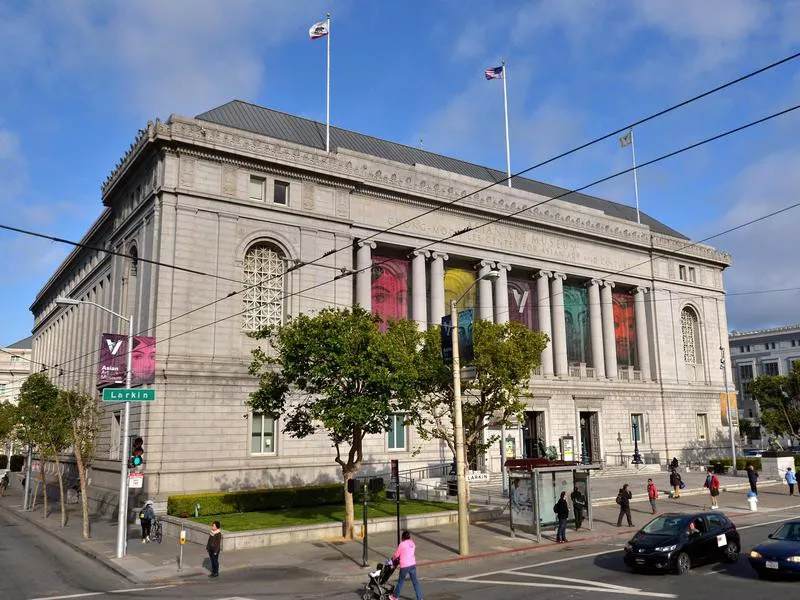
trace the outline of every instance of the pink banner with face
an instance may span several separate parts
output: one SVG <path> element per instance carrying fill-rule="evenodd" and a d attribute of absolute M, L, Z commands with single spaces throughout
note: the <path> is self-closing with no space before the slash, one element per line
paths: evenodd
<path fill-rule="evenodd" d="M 127 346 L 128 336 L 121 334 L 102 334 L 101 340 L 100 363 L 98 377 L 98 387 L 125 385 L 127 372 Z M 155 375 L 156 337 L 133 336 L 133 350 L 131 354 L 131 387 L 154 383 Z"/>
<path fill-rule="evenodd" d="M 372 278 L 372 313 L 382 318 L 381 330 L 385 330 L 388 322 L 409 318 L 408 299 L 410 264 L 410 260 L 373 255 Z"/>

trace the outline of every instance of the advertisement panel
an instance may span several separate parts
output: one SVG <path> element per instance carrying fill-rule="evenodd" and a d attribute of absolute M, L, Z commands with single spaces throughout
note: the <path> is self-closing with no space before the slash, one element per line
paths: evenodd
<path fill-rule="evenodd" d="M 473 331 L 474 315 L 472 309 L 458 311 L 458 340 L 459 360 L 461 365 L 474 359 Z M 451 316 L 447 315 L 441 319 L 441 340 L 443 360 L 446 363 L 452 363 L 453 359 Z"/>
<path fill-rule="evenodd" d="M 98 377 L 98 387 L 125 385 L 127 372 L 127 344 L 128 336 L 123 334 L 112 334 L 104 333 L 101 337 L 100 359 Z M 155 383 L 155 366 L 156 338 L 147 336 L 133 336 L 133 350 L 131 356 L 132 375 L 131 386 Z"/>

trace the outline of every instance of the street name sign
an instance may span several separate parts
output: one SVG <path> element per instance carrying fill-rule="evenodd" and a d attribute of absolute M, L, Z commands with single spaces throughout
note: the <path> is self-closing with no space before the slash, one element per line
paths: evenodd
<path fill-rule="evenodd" d="M 151 401 L 155 400 L 155 390 L 149 389 L 136 389 L 114 388 L 105 388 L 103 391 L 103 402 L 110 402 L 145 401 Z"/>

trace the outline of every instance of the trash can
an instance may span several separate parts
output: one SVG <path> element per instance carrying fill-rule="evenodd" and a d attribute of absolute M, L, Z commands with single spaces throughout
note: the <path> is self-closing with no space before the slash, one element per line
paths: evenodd
<path fill-rule="evenodd" d="M 749 505 L 750 511 L 757 512 L 758 496 L 752 491 L 748 493 L 747 498 Z"/>

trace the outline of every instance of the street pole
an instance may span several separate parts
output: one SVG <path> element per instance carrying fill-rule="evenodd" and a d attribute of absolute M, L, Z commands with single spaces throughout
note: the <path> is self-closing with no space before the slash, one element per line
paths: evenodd
<path fill-rule="evenodd" d="M 465 475 L 465 456 L 460 375 L 460 360 L 458 342 L 458 313 L 455 299 L 451 301 L 451 322 L 452 356 L 454 399 L 454 428 L 456 460 L 458 514 L 459 554 L 463 556 L 469 555 L 467 493 Z"/>
<path fill-rule="evenodd" d="M 723 346 L 719 347 L 721 355 L 720 362 L 720 367 L 723 373 L 723 377 L 725 392 L 725 398 L 727 411 L 729 435 L 731 447 L 732 468 L 734 476 L 737 474 L 736 457 L 736 453 L 732 419 L 732 414 L 728 389 L 727 370 L 726 365 L 725 350 Z"/>
<path fill-rule="evenodd" d="M 23 511 L 27 511 L 31 503 L 30 501 L 31 481 L 32 474 L 33 444 L 29 439 L 28 444 L 28 448 L 26 464 L 26 469 L 24 491 Z"/>
<path fill-rule="evenodd" d="M 118 523 L 116 557 L 123 558 L 126 552 L 127 534 L 128 500 L 128 468 L 130 413 L 130 401 L 125 401 L 124 406 L 124 416 L 119 497 Z M 132 314 L 128 319 L 129 325 L 127 344 L 126 371 L 126 389 L 130 389 L 132 380 L 132 352 L 134 332 L 134 318 Z"/>

